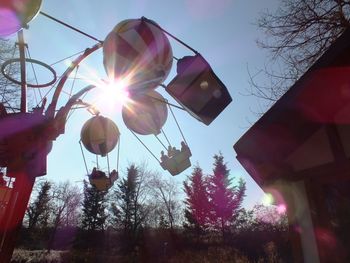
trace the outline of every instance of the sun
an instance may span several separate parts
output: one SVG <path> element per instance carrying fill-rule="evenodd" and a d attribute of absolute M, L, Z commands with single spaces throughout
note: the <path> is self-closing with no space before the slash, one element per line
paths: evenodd
<path fill-rule="evenodd" d="M 120 108 L 130 100 L 129 97 L 129 93 L 127 89 L 129 84 L 129 82 L 125 79 L 117 79 L 117 80 L 105 82 L 101 84 L 101 83 L 97 86 L 98 90 L 98 95 L 97 100 L 95 104 L 100 108 L 105 108 L 114 109 L 118 106 Z"/>

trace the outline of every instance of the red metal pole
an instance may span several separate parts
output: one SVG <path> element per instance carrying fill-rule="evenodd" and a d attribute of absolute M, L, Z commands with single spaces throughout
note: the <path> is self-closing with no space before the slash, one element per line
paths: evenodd
<path fill-rule="evenodd" d="M 0 224 L 1 237 L 0 242 L 0 262 L 5 263 L 10 262 L 16 242 L 18 235 L 22 225 L 22 221 L 26 211 L 29 200 L 35 180 L 35 177 L 32 175 L 28 165 L 26 167 L 22 167 L 17 171 L 12 174 L 10 172 L 9 176 L 15 176 L 16 178 L 9 203 L 7 204 L 5 212 Z"/>
<path fill-rule="evenodd" d="M 17 157 L 19 161 L 17 165 L 11 165 L 11 167 L 7 167 L 7 175 L 16 178 L 14 183 L 9 201 L 6 206 L 5 211 L 0 221 L 0 262 L 10 262 L 19 232 L 21 228 L 24 215 L 26 211 L 29 200 L 35 180 L 35 175 L 32 174 L 33 172 L 30 165 L 31 161 L 20 160 L 24 157 L 19 155 Z M 25 50 L 25 46 L 23 30 L 18 31 L 18 41 L 20 60 L 21 90 L 21 100 L 20 109 L 21 113 L 27 113 L 27 93 L 26 70 Z"/>

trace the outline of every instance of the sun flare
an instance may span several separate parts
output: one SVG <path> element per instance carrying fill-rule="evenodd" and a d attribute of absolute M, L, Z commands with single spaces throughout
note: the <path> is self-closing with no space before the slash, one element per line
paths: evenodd
<path fill-rule="evenodd" d="M 125 79 L 120 79 L 112 82 L 105 83 L 101 85 L 98 86 L 99 90 L 99 94 L 97 103 L 101 108 L 101 106 L 105 107 L 106 106 L 110 108 L 119 107 L 121 107 L 129 101 L 129 93 L 127 89 L 129 82 Z"/>

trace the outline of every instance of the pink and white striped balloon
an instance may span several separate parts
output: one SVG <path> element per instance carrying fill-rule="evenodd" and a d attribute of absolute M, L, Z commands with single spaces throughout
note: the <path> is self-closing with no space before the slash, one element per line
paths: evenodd
<path fill-rule="evenodd" d="M 103 60 L 105 69 L 110 79 L 126 79 L 129 83 L 128 90 L 132 93 L 137 93 L 150 90 L 155 88 L 165 80 L 171 70 L 173 56 L 171 46 L 169 41 L 165 34 L 158 27 L 151 23 L 141 19 L 131 19 L 123 21 L 116 25 L 114 29 L 107 35 L 103 45 Z"/>

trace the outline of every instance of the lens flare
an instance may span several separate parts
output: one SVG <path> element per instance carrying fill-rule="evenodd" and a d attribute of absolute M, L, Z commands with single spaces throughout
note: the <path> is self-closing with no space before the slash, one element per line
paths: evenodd
<path fill-rule="evenodd" d="M 266 206 L 268 206 L 273 204 L 274 202 L 274 198 L 272 194 L 271 193 L 267 193 L 263 196 L 262 203 Z"/>
<path fill-rule="evenodd" d="M 287 208 L 285 204 L 281 204 L 277 206 L 277 212 L 281 215 L 286 213 Z"/>
<path fill-rule="evenodd" d="M 99 97 L 99 101 L 103 103 L 111 104 L 115 104 L 117 103 L 121 105 L 121 106 L 128 102 L 129 98 L 129 92 L 127 91 L 128 83 L 127 79 L 121 79 L 110 82 L 104 85 L 99 85 L 99 88 L 101 93 Z"/>

